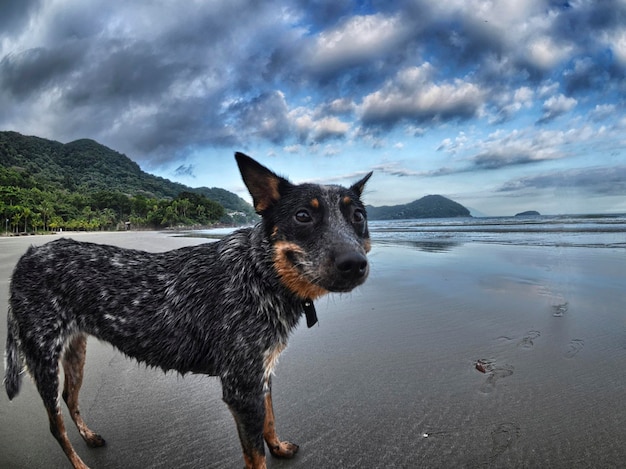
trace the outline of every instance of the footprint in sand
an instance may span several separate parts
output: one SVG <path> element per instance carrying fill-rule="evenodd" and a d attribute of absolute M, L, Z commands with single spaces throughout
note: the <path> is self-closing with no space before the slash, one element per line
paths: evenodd
<path fill-rule="evenodd" d="M 565 353 L 565 358 L 571 359 L 572 358 L 576 356 L 584 347 L 584 341 L 581 339 L 572 339 L 568 345 L 567 351 Z"/>
<path fill-rule="evenodd" d="M 485 381 L 478 390 L 485 394 L 489 394 L 495 390 L 496 382 L 513 374 L 514 368 L 512 365 L 506 364 L 499 366 L 495 365 L 492 361 L 488 369 L 488 375 Z"/>
<path fill-rule="evenodd" d="M 514 445 L 518 440 L 520 433 L 520 427 L 513 423 L 502 423 L 493 430 L 491 434 L 493 449 L 492 447 L 493 457 L 496 457 Z"/>
<path fill-rule="evenodd" d="M 518 344 L 518 346 L 524 349 L 532 349 L 534 346 L 534 340 L 541 336 L 540 332 L 535 330 L 530 330 L 532 331 L 527 332 L 525 336 L 522 338 Z"/>
<path fill-rule="evenodd" d="M 563 302 L 565 303 L 554 305 L 552 307 L 553 317 L 563 317 L 568 310 L 568 302 Z"/>

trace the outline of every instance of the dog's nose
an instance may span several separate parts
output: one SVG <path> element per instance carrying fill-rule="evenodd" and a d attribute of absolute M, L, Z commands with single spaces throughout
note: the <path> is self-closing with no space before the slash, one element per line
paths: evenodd
<path fill-rule="evenodd" d="M 340 273 L 344 276 L 356 279 L 363 277 L 367 273 L 368 263 L 367 259 L 363 254 L 356 252 L 350 252 L 339 255 L 335 260 L 335 266 Z"/>

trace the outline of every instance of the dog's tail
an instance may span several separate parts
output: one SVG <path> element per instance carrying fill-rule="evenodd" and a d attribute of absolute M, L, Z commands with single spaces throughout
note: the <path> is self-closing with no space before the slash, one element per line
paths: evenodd
<path fill-rule="evenodd" d="M 12 400 L 19 392 L 21 385 L 23 362 L 22 356 L 20 352 L 17 339 L 18 335 L 18 326 L 9 305 L 8 318 L 8 324 L 5 361 L 5 373 L 4 384 L 9 400 Z"/>

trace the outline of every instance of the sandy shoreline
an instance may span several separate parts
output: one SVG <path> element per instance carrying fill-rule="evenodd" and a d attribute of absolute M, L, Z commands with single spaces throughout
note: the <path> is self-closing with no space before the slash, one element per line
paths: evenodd
<path fill-rule="evenodd" d="M 566 249 L 468 244 L 443 252 L 424 252 L 406 247 L 373 245 L 371 276 L 366 285 L 349 295 L 333 296 L 316 302 L 320 324 L 308 331 L 302 323 L 280 361 L 273 385 L 279 435 L 301 444 L 301 451 L 293 461 L 268 460 L 269 468 L 362 467 L 620 467 L 626 459 L 626 406 L 626 321 L 624 313 L 626 276 L 623 250 L 574 248 Z M 106 449 L 88 450 L 73 427 L 68 430 L 80 456 L 94 468 L 137 467 L 242 467 L 242 460 L 232 417 L 221 400 L 220 382 L 213 378 L 169 375 L 137 365 L 106 345 L 90 341 L 81 406 L 87 422 L 108 440 Z M 68 467 L 67 460 L 48 430 L 46 414 L 32 383 L 26 378 L 20 395 L 12 403 L 0 392 L 0 467 L 17 468 Z M 156 251 L 205 242 L 198 238 L 186 238 L 151 232 L 63 234 L 78 239 Z M 12 267 L 28 245 L 52 241 L 52 235 L 20 238 L 0 238 L 0 345 L 4 348 L 8 283 Z M 476 370 L 476 361 L 481 359 L 486 373 Z"/>

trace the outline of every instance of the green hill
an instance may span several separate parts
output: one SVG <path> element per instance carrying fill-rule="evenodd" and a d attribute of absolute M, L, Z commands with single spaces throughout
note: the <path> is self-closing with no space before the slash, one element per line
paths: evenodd
<path fill-rule="evenodd" d="M 415 219 L 424 218 L 440 218 L 463 217 L 470 217 L 470 211 L 460 204 L 440 195 L 428 195 L 410 203 L 401 205 L 376 207 L 372 206 L 366 206 L 369 220 Z"/>
<path fill-rule="evenodd" d="M 174 198 L 181 192 L 186 191 L 197 192 L 221 204 L 229 211 L 240 211 L 250 214 L 254 213 L 252 206 L 236 195 L 223 189 L 202 187 L 192 188 L 145 172 L 130 158 L 90 139 L 81 139 L 66 144 L 37 137 L 22 135 L 16 132 L 0 132 L 0 166 L 22 169 L 46 186 L 74 190 L 78 189 L 87 191 L 112 190 L 132 195 L 141 194 L 157 198 Z"/>
<path fill-rule="evenodd" d="M 43 201 L 53 205 L 51 210 L 57 217 L 57 227 L 73 228 L 66 223 L 81 217 L 87 220 L 80 225 L 86 229 L 101 229 L 105 226 L 111 228 L 114 222 L 101 223 L 94 228 L 93 218 L 102 218 L 104 209 L 113 209 L 115 216 L 108 212 L 108 218 L 118 224 L 133 216 L 136 224 L 154 227 L 184 225 L 203 225 L 213 223 L 219 219 L 223 222 L 250 222 L 256 218 L 253 208 L 237 195 L 223 189 L 206 187 L 192 188 L 142 171 L 140 167 L 126 156 L 87 138 L 65 144 L 33 136 L 25 136 L 15 132 L 0 132 L 0 213 L 10 220 L 14 231 L 29 231 L 37 226 L 29 226 L 28 217 L 45 228 L 45 215 L 41 209 Z M 26 207 L 32 213 L 21 214 Z M 183 201 L 178 195 L 187 193 Z M 24 220 L 24 229 L 18 219 Z M 186 205 L 193 202 L 190 210 Z"/>

